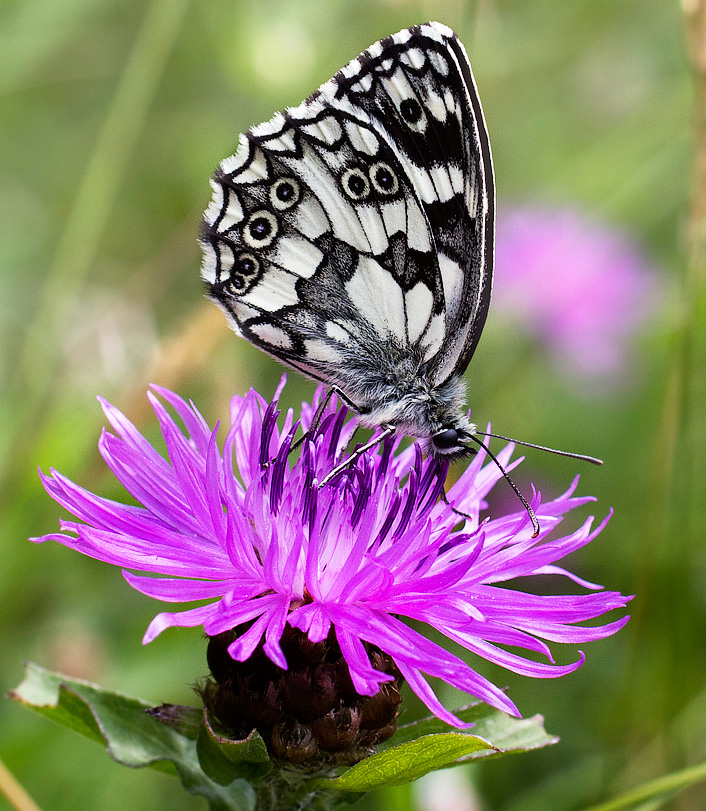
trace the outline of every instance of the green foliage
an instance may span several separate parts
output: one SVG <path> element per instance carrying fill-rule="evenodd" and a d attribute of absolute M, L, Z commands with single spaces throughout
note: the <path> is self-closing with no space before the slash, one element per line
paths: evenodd
<path fill-rule="evenodd" d="M 138 643 L 157 607 L 133 590 L 111 568 L 50 545 L 36 547 L 24 539 L 55 530 L 63 513 L 47 498 L 37 480 L 37 466 L 52 466 L 107 497 L 124 497 L 104 472 L 95 448 L 103 422 L 94 398 L 99 393 L 115 402 L 151 437 L 157 429 L 145 406 L 144 388 L 152 380 L 194 399 L 211 423 L 226 418 L 228 397 L 253 385 L 270 395 L 282 369 L 230 333 L 217 312 L 205 323 L 196 235 L 214 164 L 234 149 L 239 131 L 302 98 L 374 39 L 432 16 L 456 28 L 470 55 L 483 101 L 494 151 L 499 207 L 530 202 L 577 207 L 592 218 L 625 229 L 642 245 L 665 283 L 660 310 L 639 345 L 623 386 L 608 392 L 582 390 L 560 376 L 543 350 L 498 320 L 494 307 L 467 378 L 474 417 L 508 435 L 600 456 L 606 465 L 596 470 L 531 452 L 521 470 L 550 497 L 581 471 L 580 491 L 598 496 L 598 516 L 612 506 L 616 514 L 599 541 L 571 562 L 581 577 L 635 595 L 633 619 L 618 637 L 586 648 L 587 662 L 578 672 L 557 681 L 530 680 L 481 665 L 482 673 L 505 684 L 525 715 L 542 711 L 563 742 L 519 758 L 483 757 L 471 773 L 479 804 L 498 811 L 581 808 L 706 759 L 706 667 L 703 539 L 706 535 L 703 362 L 689 352 L 689 335 L 706 332 L 690 311 L 684 245 L 691 177 L 692 82 L 680 3 L 648 0 L 504 0 L 500 2 L 400 2 L 194 0 L 190 1 L 10 0 L 0 5 L 0 521 L 0 623 L 3 653 L 0 676 L 4 691 L 17 682 L 23 658 L 154 699 L 186 705 L 192 684 L 207 671 L 199 631 L 171 630 L 145 649 Z M 89 743 L 6 702 L 0 705 L 0 755 L 42 807 L 58 811 L 77 808 L 186 811 L 203 805 L 160 771 L 120 769 Z M 296 405 L 313 387 L 290 373 L 285 405 Z M 392 795 L 373 792 L 360 801 L 361 810 L 389 811 Z M 411 793 L 402 787 L 395 796 L 399 811 L 413 809 Z M 424 709 L 407 693 L 405 718 L 419 718 Z M 441 695 L 450 708 L 467 700 L 449 692 Z M 686 790 L 683 808 L 703 805 Z M 87 734 L 96 727 L 88 714 L 81 722 Z"/>
<path fill-rule="evenodd" d="M 652 780 L 613 799 L 591 807 L 585 811 L 626 811 L 630 809 L 641 809 L 656 808 L 661 806 L 686 788 L 696 787 L 703 792 L 703 784 L 706 780 L 706 763 L 702 763 L 696 766 Z"/>
<path fill-rule="evenodd" d="M 199 759 L 200 751 L 193 733 L 193 726 L 165 724 L 146 712 L 150 709 L 149 703 L 120 693 L 107 691 L 87 682 L 69 678 L 29 663 L 26 667 L 26 678 L 10 697 L 26 707 L 103 745 L 112 759 L 123 765 L 133 767 L 148 767 L 178 776 L 188 793 L 205 797 L 214 811 L 247 811 L 255 806 L 253 788 L 236 776 L 243 771 L 239 764 L 247 762 L 254 764 L 268 760 L 263 746 L 258 748 L 246 743 L 247 755 L 242 756 L 229 781 L 213 780 L 202 767 Z"/>
<path fill-rule="evenodd" d="M 540 719 L 518 720 L 480 703 L 459 712 L 461 719 L 475 722 L 474 732 L 438 732 L 439 721 L 431 718 L 404 726 L 389 742 L 385 750 L 327 779 L 290 770 L 284 771 L 271 762 L 262 739 L 255 733 L 240 742 L 216 736 L 210 724 L 201 721 L 202 713 L 194 708 L 167 705 L 152 709 L 147 702 L 50 671 L 29 662 L 24 681 L 9 695 L 14 701 L 104 746 L 112 759 L 125 766 L 150 768 L 177 775 L 188 793 L 205 797 L 212 811 L 249 811 L 254 808 L 302 808 L 329 807 L 376 788 L 411 782 L 436 769 L 459 764 L 470 758 L 509 755 L 557 742 L 544 732 Z"/>
<path fill-rule="evenodd" d="M 401 785 L 417 779 L 434 770 L 459 765 L 467 761 L 529 751 L 555 743 L 559 740 L 544 731 L 540 716 L 529 719 L 515 719 L 484 704 L 479 703 L 456 712 L 463 722 L 474 722 L 470 730 L 450 732 L 448 727 L 434 716 L 400 727 L 397 733 L 382 747 L 382 751 L 354 766 L 342 775 L 322 783 L 342 790 L 355 791 L 367 791 L 390 785 Z"/>

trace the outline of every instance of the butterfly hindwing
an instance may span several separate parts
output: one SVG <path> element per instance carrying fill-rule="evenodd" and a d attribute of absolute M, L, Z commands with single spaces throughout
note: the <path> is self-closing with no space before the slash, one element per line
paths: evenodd
<path fill-rule="evenodd" d="M 427 347 L 439 332 L 429 332 L 435 302 L 444 300 L 431 237 L 424 213 L 394 152 L 367 124 L 325 106 L 304 104 L 247 133 L 236 155 L 223 162 L 213 184 L 217 191 L 207 216 L 203 242 L 208 257 L 203 270 L 212 295 L 229 315 L 237 332 L 268 352 L 316 378 L 340 384 L 342 362 L 352 371 L 358 363 L 373 364 L 377 355 L 389 356 L 390 352 L 409 354 L 412 344 Z M 364 410 L 366 403 L 363 394 L 354 400 Z M 288 201 L 278 201 L 277 193 L 287 191 Z M 429 278 L 437 287 L 429 291 Z"/>

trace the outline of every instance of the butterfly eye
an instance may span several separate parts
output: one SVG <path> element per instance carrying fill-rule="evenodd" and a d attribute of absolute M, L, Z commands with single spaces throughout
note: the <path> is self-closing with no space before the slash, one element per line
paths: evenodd
<path fill-rule="evenodd" d="M 352 199 L 358 201 L 367 197 L 370 190 L 370 184 L 365 174 L 360 169 L 348 169 L 342 174 L 341 182 L 344 192 Z"/>
<path fill-rule="evenodd" d="M 414 99 L 405 99 L 400 106 L 400 112 L 403 118 L 409 123 L 413 124 L 419 121 L 422 115 L 422 110 L 420 104 Z"/>
<path fill-rule="evenodd" d="M 432 443 L 437 450 L 442 451 L 446 451 L 454 449 L 459 446 L 459 435 L 456 429 L 449 428 L 434 434 L 431 438 Z"/>
<path fill-rule="evenodd" d="M 370 170 L 370 178 L 375 189 L 380 193 L 384 195 L 393 195 L 398 191 L 399 185 L 398 179 L 395 173 L 388 164 L 381 162 L 373 165 Z"/>
<path fill-rule="evenodd" d="M 230 272 L 229 282 L 236 293 L 243 293 L 253 285 L 260 273 L 261 269 L 261 264 L 259 259 L 251 253 L 240 253 L 236 258 Z"/>
<path fill-rule="evenodd" d="M 274 215 L 268 211 L 264 210 L 260 210 L 253 213 L 247 221 L 243 229 L 242 235 L 245 242 L 250 248 L 263 248 L 268 246 L 273 242 L 277 235 L 278 231 L 278 222 Z"/>
<path fill-rule="evenodd" d="M 287 210 L 293 207 L 299 202 L 301 195 L 301 188 L 298 182 L 291 178 L 281 178 L 274 183 L 270 190 L 270 200 L 274 208 L 278 210 Z"/>

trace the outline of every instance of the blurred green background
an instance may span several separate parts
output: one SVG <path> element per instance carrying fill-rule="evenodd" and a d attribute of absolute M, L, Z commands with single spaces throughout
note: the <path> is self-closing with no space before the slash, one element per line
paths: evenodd
<path fill-rule="evenodd" d="M 704 372 L 697 350 L 701 326 L 691 313 L 699 275 L 686 273 L 694 97 L 681 8 L 676 0 L 556 0 L 243 2 L 220 0 L 5 0 L 0 9 L 0 473 L 2 477 L 2 563 L 0 567 L 1 689 L 20 683 L 24 658 L 157 702 L 194 703 L 190 685 L 207 670 L 199 630 L 172 629 L 143 649 L 141 635 L 159 606 L 129 588 L 118 571 L 53 544 L 35 546 L 25 538 L 55 531 L 62 511 L 43 493 L 35 469 L 53 466 L 90 489 L 120 499 L 119 489 L 105 473 L 95 448 L 103 419 L 94 395 L 102 394 L 125 411 L 152 439 L 157 433 L 143 393 L 150 380 L 194 399 L 211 424 L 227 415 L 228 397 L 253 385 L 269 397 L 282 370 L 276 363 L 232 336 L 219 312 L 203 300 L 196 235 L 214 165 L 234 150 L 240 131 L 299 101 L 362 49 L 396 30 L 433 17 L 455 28 L 471 57 L 492 139 L 499 207 L 529 203 L 583 211 L 592 220 L 628 231 L 659 276 L 657 304 L 631 350 L 630 365 L 619 386 L 581 385 L 559 370 L 541 343 L 513 330 L 494 308 L 467 377 L 474 417 L 509 435 L 603 457 L 603 469 L 582 469 L 581 493 L 598 496 L 597 517 L 613 506 L 616 515 L 598 540 L 571 561 L 573 571 L 608 588 L 636 594 L 630 624 L 614 638 L 586 646 L 587 662 L 578 672 L 557 681 L 532 681 L 479 664 L 479 670 L 508 688 L 524 715 L 541 714 L 562 743 L 543 751 L 461 770 L 473 808 L 512 811 L 581 808 L 649 778 L 704 760 L 706 753 L 704 509 Z M 44 809 L 205 809 L 164 774 L 120 768 L 98 747 L 6 701 L 0 705 L 0 756 Z M 531 452 L 518 481 L 537 481 L 548 496 L 562 491 L 578 469 L 574 462 Z M 430 792 L 416 785 L 369 796 L 360 809 L 431 809 Z M 665 807 L 685 810 L 706 808 L 706 789 L 694 788 Z M 314 386 L 290 372 L 285 402 L 296 405 Z M 559 650 L 558 662 L 574 661 L 577 651 Z M 465 697 L 440 690 L 450 707 Z M 408 694 L 409 718 L 420 708 Z"/>

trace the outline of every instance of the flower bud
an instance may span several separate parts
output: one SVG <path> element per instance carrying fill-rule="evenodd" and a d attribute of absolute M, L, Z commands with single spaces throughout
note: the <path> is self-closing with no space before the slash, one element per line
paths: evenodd
<path fill-rule="evenodd" d="M 209 638 L 207 659 L 213 678 L 200 687 L 200 693 L 209 712 L 234 739 L 242 739 L 254 729 L 259 732 L 273 758 L 309 768 L 338 763 L 352 764 L 369 755 L 375 744 L 390 737 L 396 729 L 402 679 L 391 658 L 372 646 L 365 644 L 371 663 L 377 669 L 395 676 L 395 681 L 382 683 L 378 692 L 372 696 L 362 696 L 355 691 L 348 667 L 333 632 L 321 643 L 312 643 L 304 633 L 287 625 L 281 637 L 281 646 L 290 667 L 286 671 L 274 665 L 265 653 L 262 640 L 246 662 L 233 661 L 227 648 L 249 628 L 247 624 Z"/>

